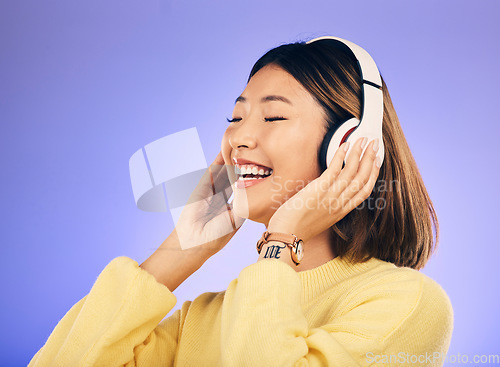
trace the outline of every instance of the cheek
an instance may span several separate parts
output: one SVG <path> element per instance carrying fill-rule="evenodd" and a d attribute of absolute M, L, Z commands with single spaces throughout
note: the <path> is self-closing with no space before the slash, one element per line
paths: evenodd
<path fill-rule="evenodd" d="M 302 150 L 288 147 L 285 157 L 276 168 L 277 177 L 275 177 L 275 184 L 273 186 L 275 197 L 282 195 L 284 199 L 291 197 L 306 186 L 310 182 L 319 177 L 319 166 L 317 162 L 317 156 L 313 146 L 304 146 Z"/>
<path fill-rule="evenodd" d="M 286 152 L 286 154 L 280 153 L 280 166 L 284 168 L 281 172 L 290 179 L 305 180 L 311 180 L 316 178 L 321 174 L 318 159 L 319 146 L 322 140 L 317 137 L 312 136 L 308 136 L 307 139 L 289 139 L 288 141 L 282 137 L 281 141 L 276 148 L 282 152 Z"/>

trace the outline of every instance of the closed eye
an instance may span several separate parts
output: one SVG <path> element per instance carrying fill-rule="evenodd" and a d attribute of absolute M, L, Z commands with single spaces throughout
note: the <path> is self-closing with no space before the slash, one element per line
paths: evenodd
<path fill-rule="evenodd" d="M 285 120 L 287 119 L 281 116 L 277 116 L 275 117 L 264 118 L 264 121 L 267 122 L 272 122 L 281 120 Z M 233 119 L 226 118 L 227 122 L 230 123 L 237 122 L 242 120 L 242 118 L 231 118 Z"/>
<path fill-rule="evenodd" d="M 271 122 L 281 120 L 285 120 L 287 119 L 281 116 L 277 116 L 275 117 L 265 118 L 264 120 L 267 122 Z"/>

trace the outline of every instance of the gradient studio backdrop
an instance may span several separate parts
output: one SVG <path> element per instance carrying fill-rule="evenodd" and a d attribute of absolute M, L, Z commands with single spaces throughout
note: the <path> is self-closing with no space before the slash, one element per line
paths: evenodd
<path fill-rule="evenodd" d="M 407 139 L 436 208 L 441 227 L 440 248 L 423 272 L 435 279 L 448 293 L 455 311 L 455 328 L 449 354 L 499 354 L 500 300 L 497 283 L 500 242 L 498 238 L 498 164 L 499 108 L 498 98 L 499 8 L 497 1 L 371 1 L 255 1 L 79 1 L 1 1 L 0 5 L 0 161 L 2 205 L 0 238 L 2 258 L 1 342 L 2 366 L 25 366 L 70 307 L 87 294 L 102 269 L 116 256 L 128 256 L 141 263 L 157 248 L 174 228 L 170 214 L 143 212 L 135 207 L 127 162 L 137 149 L 168 134 L 197 126 L 208 163 L 215 159 L 235 99 L 242 91 L 251 66 L 264 52 L 278 44 L 332 34 L 356 42 L 371 53 L 385 78 Z M 256 261 L 255 243 L 265 227 L 247 221 L 230 244 L 175 290 L 178 301 L 174 310 L 203 292 L 224 290 L 244 267 Z"/>

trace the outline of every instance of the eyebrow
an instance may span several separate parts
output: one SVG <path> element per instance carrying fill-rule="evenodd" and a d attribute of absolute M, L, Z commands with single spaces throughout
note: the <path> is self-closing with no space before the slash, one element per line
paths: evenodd
<path fill-rule="evenodd" d="M 289 104 L 293 106 L 292 102 L 288 99 L 282 96 L 276 95 L 270 95 L 262 98 L 260 102 L 263 103 L 275 101 L 283 102 Z M 246 97 L 240 96 L 235 100 L 235 104 L 239 102 L 245 102 L 248 100 L 245 98 Z"/>

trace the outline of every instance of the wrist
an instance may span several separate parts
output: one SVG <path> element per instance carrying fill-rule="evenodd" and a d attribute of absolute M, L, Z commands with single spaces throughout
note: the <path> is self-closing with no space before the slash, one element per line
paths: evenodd
<path fill-rule="evenodd" d="M 265 244 L 262 247 L 259 257 L 257 261 L 264 259 L 276 259 L 283 262 L 288 264 L 293 268 L 295 268 L 295 263 L 291 260 L 290 248 L 282 242 L 278 241 L 270 241 Z"/>
<path fill-rule="evenodd" d="M 256 245 L 257 250 L 261 255 L 264 246 L 267 245 L 264 253 L 263 258 L 280 258 L 281 251 L 286 248 L 290 248 L 290 254 L 291 260 L 297 267 L 300 263 L 304 254 L 303 241 L 294 234 L 279 232 L 275 232 L 265 231 L 262 236 L 258 241 Z M 280 244 L 276 244 L 277 241 Z"/>
<path fill-rule="evenodd" d="M 272 223 L 270 222 L 267 227 L 266 230 L 269 232 L 275 232 L 284 233 L 295 234 L 296 228 L 295 226 L 287 224 L 279 223 Z"/>

